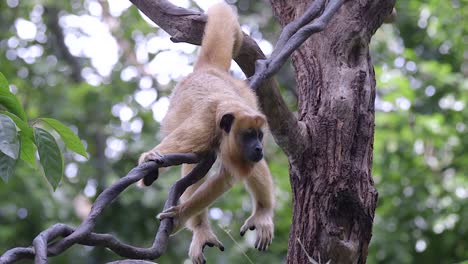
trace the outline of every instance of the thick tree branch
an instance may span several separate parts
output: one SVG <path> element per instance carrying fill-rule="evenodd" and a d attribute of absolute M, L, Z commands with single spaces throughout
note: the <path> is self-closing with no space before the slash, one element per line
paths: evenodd
<path fill-rule="evenodd" d="M 4 264 L 12 263 L 24 258 L 35 258 L 35 263 L 47 263 L 47 257 L 58 255 L 74 244 L 79 244 L 93 246 L 100 246 L 108 248 L 121 256 L 129 258 L 150 259 L 156 259 L 166 251 L 169 236 L 172 231 L 173 223 L 171 219 L 165 219 L 161 221 L 159 228 L 152 246 L 149 248 L 142 248 L 136 247 L 123 243 L 113 236 L 109 234 L 100 234 L 91 232 L 96 224 L 97 219 L 108 205 L 124 190 L 132 184 L 138 181 L 147 175 L 152 173 L 160 167 L 165 167 L 179 165 L 183 163 L 199 163 L 188 175 L 178 180 L 170 189 L 164 209 L 176 205 L 179 198 L 188 187 L 199 180 L 204 177 L 216 159 L 216 155 L 213 152 L 201 157 L 195 154 L 170 154 L 164 156 L 161 163 L 151 162 L 147 162 L 133 169 L 124 177 L 106 189 L 99 195 L 94 204 L 89 215 L 77 229 L 68 226 L 63 224 L 57 224 L 42 232 L 33 240 L 33 247 L 20 247 L 9 250 L 0 257 L 0 263 Z M 51 244 L 49 242 L 59 237 L 65 238 Z"/>

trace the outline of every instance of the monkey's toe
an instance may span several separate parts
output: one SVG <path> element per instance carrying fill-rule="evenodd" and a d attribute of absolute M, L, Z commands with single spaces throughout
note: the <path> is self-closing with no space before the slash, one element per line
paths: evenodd
<path fill-rule="evenodd" d="M 206 246 L 211 247 L 218 247 L 222 251 L 224 251 L 224 247 L 222 243 L 218 239 L 211 229 L 203 228 L 194 230 L 193 236 L 189 251 L 189 255 L 193 263 L 206 263 L 201 261 L 201 260 L 205 261 L 203 252 Z"/>
<path fill-rule="evenodd" d="M 158 214 L 157 217 L 158 219 L 162 220 L 166 218 L 175 218 L 179 215 L 179 211 L 180 211 L 178 206 L 173 206 L 169 208 Z"/>
<path fill-rule="evenodd" d="M 163 155 L 162 155 L 155 151 L 151 150 L 142 154 L 139 159 L 139 164 L 141 164 L 148 161 L 153 161 L 159 164 L 165 163 L 164 162 L 164 160 Z"/>

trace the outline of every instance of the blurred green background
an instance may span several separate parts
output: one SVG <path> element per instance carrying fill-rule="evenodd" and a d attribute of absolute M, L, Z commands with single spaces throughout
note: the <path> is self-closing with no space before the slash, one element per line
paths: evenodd
<path fill-rule="evenodd" d="M 77 226 L 89 209 L 97 194 L 135 166 L 139 154 L 153 147 L 159 141 L 158 128 L 168 103 L 168 96 L 175 82 L 190 71 L 196 56 L 196 48 L 188 44 L 172 44 L 165 33 L 153 24 L 126 0 L 75 0 L 60 2 L 48 0 L 5 0 L 0 2 L 0 70 L 12 84 L 11 89 L 20 99 L 30 118 L 45 116 L 59 119 L 76 131 L 87 146 L 90 160 L 65 151 L 65 177 L 55 193 L 38 171 L 21 161 L 17 165 L 15 174 L 8 183 L 0 181 L 0 254 L 12 247 L 29 245 L 39 232 L 57 222 Z M 408 0 L 397 2 L 397 15 L 395 23 L 383 25 L 374 36 L 371 49 L 377 80 L 376 119 L 373 173 L 379 196 L 368 263 L 456 263 L 468 259 L 468 112 L 468 0 Z M 215 249 L 207 249 L 206 254 L 209 263 L 276 263 L 282 263 L 286 255 L 291 212 L 291 200 L 287 161 L 270 136 L 267 157 L 276 184 L 275 239 L 267 253 L 259 253 L 253 247 L 254 233 L 250 231 L 246 238 L 239 237 L 239 228 L 251 211 L 249 195 L 240 184 L 213 205 L 210 214 L 215 231 L 228 250 L 222 253 Z M 109 232 L 134 245 L 150 246 L 158 224 L 154 217 L 161 210 L 169 187 L 178 177 L 178 169 L 172 169 L 162 175 L 153 187 L 145 189 L 131 187 L 105 211 L 96 228 L 96 232 Z M 237 7 L 243 29 L 257 40 L 266 54 L 270 53 L 280 30 L 266 1 L 229 0 Z M 49 263 L 99 263 L 120 259 L 113 252 L 99 248 L 74 246 L 62 255 L 51 259 Z M 188 263 L 187 252 L 191 237 L 189 231 L 182 231 L 172 238 L 168 251 L 158 263 Z M 294 111 L 296 102 L 294 74 L 289 64 L 277 76 L 285 99 Z M 177 0 L 173 3 L 187 8 L 204 9 L 214 1 Z M 238 67 L 233 64 L 232 74 L 243 77 Z"/>

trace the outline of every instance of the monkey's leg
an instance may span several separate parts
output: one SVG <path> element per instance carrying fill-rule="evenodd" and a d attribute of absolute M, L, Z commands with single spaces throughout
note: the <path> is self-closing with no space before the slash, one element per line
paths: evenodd
<path fill-rule="evenodd" d="M 189 256 L 194 264 L 203 263 L 205 259 L 204 260 L 203 250 L 206 245 L 211 247 L 215 246 L 224 252 L 224 247 L 214 233 L 211 227 L 208 217 L 208 209 L 204 208 L 200 213 L 189 218 L 186 223 L 186 227 L 192 231 L 193 235 L 192 240 L 189 251 Z M 207 176 L 206 176 L 199 181 L 188 188 L 180 198 L 182 204 L 183 203 L 188 200 L 197 189 L 202 185 L 205 180 Z M 196 165 L 190 164 L 182 164 L 182 177 L 188 174 Z"/>
<path fill-rule="evenodd" d="M 206 211 L 205 209 L 219 197 L 233 186 L 235 180 L 231 175 L 227 173 L 225 169 L 221 168 L 219 174 L 209 178 L 198 187 L 189 198 L 178 205 L 170 208 L 159 214 L 158 218 L 162 219 L 167 218 L 172 218 L 178 227 L 179 226 L 187 221 L 187 219 L 192 218 L 192 221 L 188 222 L 189 228 L 193 230 L 194 234 L 189 254 L 194 263 L 203 263 L 204 259 L 203 252 L 203 248 L 205 245 L 205 237 L 215 237 L 208 222 Z"/>
<path fill-rule="evenodd" d="M 200 119 L 199 114 L 194 114 L 193 119 L 185 121 L 176 129 L 164 138 L 161 143 L 156 146 L 151 150 L 142 154 L 139 159 L 139 164 L 150 160 L 158 162 L 164 154 L 181 153 L 202 153 L 210 149 L 211 142 L 214 136 L 212 130 L 210 132 L 210 127 L 195 121 Z M 152 184 L 158 177 L 158 171 L 153 174 L 147 176 L 142 180 L 143 185 L 148 186 Z"/>
<path fill-rule="evenodd" d="M 194 113 L 192 117 L 183 122 L 174 130 L 169 133 L 158 145 L 148 152 L 142 154 L 139 160 L 140 163 L 149 160 L 153 160 L 165 154 L 178 153 L 202 153 L 212 149 L 212 144 L 215 137 L 215 127 L 210 123 L 206 121 L 207 117 L 199 113 Z"/>
<path fill-rule="evenodd" d="M 274 230 L 273 216 L 274 212 L 274 188 L 271 174 L 265 160 L 263 158 L 255 167 L 252 175 L 249 176 L 244 182 L 252 198 L 253 206 L 252 214 L 245 222 L 240 231 L 242 237 L 248 229 L 252 230 L 256 229 L 256 237 L 255 248 L 261 251 L 265 251 L 271 243 L 273 238 Z"/>

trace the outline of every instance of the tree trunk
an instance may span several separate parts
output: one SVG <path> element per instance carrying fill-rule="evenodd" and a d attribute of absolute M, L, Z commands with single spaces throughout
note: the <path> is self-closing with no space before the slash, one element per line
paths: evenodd
<path fill-rule="evenodd" d="M 369 53 L 370 38 L 394 5 L 394 1 L 360 0 L 361 1 L 346 1 L 323 32 L 315 34 L 302 45 L 291 57 L 296 73 L 297 88 L 299 104 L 299 120 L 305 122 L 312 144 L 306 147 L 304 152 L 296 158 L 289 157 L 291 182 L 293 197 L 293 218 L 289 239 L 287 263 L 311 263 L 310 257 L 321 264 L 331 260 L 331 263 L 365 263 L 372 230 L 372 226 L 377 199 L 377 194 L 371 174 L 374 126 L 375 75 Z M 285 1 L 281 0 L 271 0 L 275 15 L 283 26 L 302 15 L 312 1 L 308 0 Z"/>

